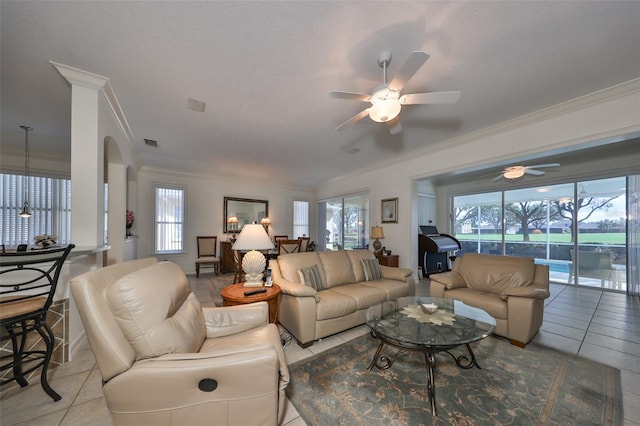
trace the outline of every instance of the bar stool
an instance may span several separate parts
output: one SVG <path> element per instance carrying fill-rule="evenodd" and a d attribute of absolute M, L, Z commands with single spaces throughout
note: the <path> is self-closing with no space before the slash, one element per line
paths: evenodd
<path fill-rule="evenodd" d="M 47 312 L 52 303 L 62 267 L 69 253 L 75 246 L 71 244 L 65 247 L 14 253 L 4 253 L 0 255 L 0 325 L 3 338 L 7 337 L 11 340 L 12 354 L 0 357 L 1 362 L 0 371 L 3 375 L 0 386 L 15 381 L 22 387 L 28 386 L 27 376 L 42 366 L 41 384 L 44 391 L 56 402 L 62 398 L 52 389 L 47 380 L 47 373 L 54 346 L 54 335 L 46 320 Z M 45 345 L 44 349 L 27 345 L 27 338 L 30 332 L 38 333 Z M 5 371 L 11 369 L 13 374 L 11 378 L 4 378 Z"/>

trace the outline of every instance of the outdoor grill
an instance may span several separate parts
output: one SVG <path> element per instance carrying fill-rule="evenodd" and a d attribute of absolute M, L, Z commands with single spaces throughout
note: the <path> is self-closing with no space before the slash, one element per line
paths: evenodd
<path fill-rule="evenodd" d="M 455 260 L 455 252 L 461 249 L 461 244 L 456 238 L 450 235 L 439 233 L 435 226 L 420 226 L 419 243 L 419 266 L 422 268 L 423 278 L 433 273 L 438 273 L 450 270 L 450 261 Z"/>

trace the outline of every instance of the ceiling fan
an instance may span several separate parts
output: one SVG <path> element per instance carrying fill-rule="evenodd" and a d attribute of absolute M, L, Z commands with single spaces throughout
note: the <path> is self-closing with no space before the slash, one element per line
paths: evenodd
<path fill-rule="evenodd" d="M 387 84 L 387 69 L 392 57 L 391 53 L 383 50 L 378 57 L 378 63 L 383 69 L 383 83 L 375 88 L 372 94 L 368 94 L 338 91 L 330 91 L 329 95 L 336 98 L 355 100 L 371 103 L 371 106 L 362 111 L 338 126 L 335 130 L 340 130 L 360 120 L 368 115 L 373 121 L 386 123 L 391 134 L 396 134 L 403 130 L 399 121 L 394 119 L 400 114 L 403 105 L 428 104 L 451 104 L 457 102 L 461 96 L 461 92 L 457 91 L 420 93 L 400 95 L 401 90 L 422 65 L 429 59 L 430 55 L 422 51 L 413 51 L 391 81 Z"/>
<path fill-rule="evenodd" d="M 533 175 L 537 176 L 545 174 L 545 171 L 537 170 L 541 168 L 556 167 L 561 165 L 558 163 L 549 163 L 547 164 L 543 164 L 527 166 L 511 166 L 506 168 L 502 171 L 500 175 L 493 179 L 495 181 L 503 178 L 508 179 L 516 179 L 521 177 L 526 174 Z"/>

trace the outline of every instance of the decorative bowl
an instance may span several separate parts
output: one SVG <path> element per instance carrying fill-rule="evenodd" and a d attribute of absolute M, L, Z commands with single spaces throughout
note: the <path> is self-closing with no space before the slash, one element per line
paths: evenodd
<path fill-rule="evenodd" d="M 432 314 L 438 311 L 438 307 L 439 306 L 433 303 L 428 303 L 426 304 L 421 304 L 420 306 L 422 311 L 427 314 Z"/>

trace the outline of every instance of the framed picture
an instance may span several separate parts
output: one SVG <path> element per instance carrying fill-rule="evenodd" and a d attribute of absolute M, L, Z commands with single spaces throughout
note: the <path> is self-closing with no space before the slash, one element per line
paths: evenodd
<path fill-rule="evenodd" d="M 392 198 L 388 199 L 381 199 L 381 207 L 382 211 L 381 213 L 382 223 L 398 223 L 398 198 Z"/>

